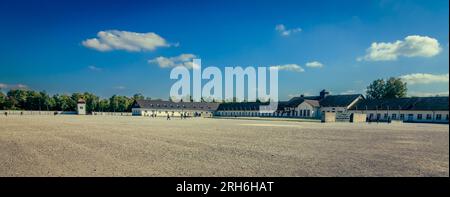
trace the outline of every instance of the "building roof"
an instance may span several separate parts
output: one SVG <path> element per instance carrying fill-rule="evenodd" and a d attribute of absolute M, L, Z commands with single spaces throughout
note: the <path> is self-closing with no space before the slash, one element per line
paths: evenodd
<path fill-rule="evenodd" d="M 279 101 L 277 109 L 279 111 L 283 111 L 287 106 L 292 108 L 297 106 L 304 102 L 314 107 L 319 107 L 323 106 L 326 107 L 330 106 L 337 107 L 347 107 L 358 98 L 362 96 L 361 94 L 355 94 L 351 95 L 328 95 L 323 99 L 319 96 L 305 96 L 295 97 L 287 101 Z M 261 105 L 268 105 L 268 103 L 258 102 L 244 102 L 238 103 L 221 103 L 218 109 L 220 111 L 258 111 Z"/>
<path fill-rule="evenodd" d="M 169 109 L 176 110 L 174 109 L 186 110 L 190 110 L 209 111 L 215 111 L 219 107 L 219 103 L 205 102 L 174 102 L 170 101 L 150 100 L 135 100 L 135 101 L 132 108 L 138 108 L 159 109 Z"/>
<path fill-rule="evenodd" d="M 353 102 L 360 97 L 362 97 L 362 95 L 360 94 L 349 94 L 347 95 L 330 95 L 325 97 L 324 99 L 320 100 L 320 106 L 323 107 L 347 107 Z"/>
<path fill-rule="evenodd" d="M 261 102 L 221 103 L 197 102 L 176 102 L 157 100 L 136 100 L 134 104 L 133 103 L 133 108 L 163 109 L 181 109 L 190 110 L 227 111 L 260 111 L 260 106 L 270 104 L 267 102 Z M 353 94 L 351 95 L 326 95 L 324 98 L 320 96 L 305 96 L 295 97 L 287 101 L 279 101 L 277 109 L 279 111 L 283 111 L 287 107 L 296 107 L 300 104 L 304 102 L 314 107 L 347 107 L 353 102 L 357 99 L 363 95 L 359 94 Z"/>
<path fill-rule="evenodd" d="M 237 103 L 239 102 L 236 102 L 232 103 L 221 103 L 218 109 L 220 111 L 258 111 L 263 103 L 259 102 L 243 102 Z"/>
<path fill-rule="evenodd" d="M 286 107 L 296 107 L 304 102 L 308 103 L 309 104 L 314 107 L 320 107 L 319 98 L 321 97 L 304 97 L 300 96 L 302 97 L 295 97 L 290 100 L 287 102 L 286 103 Z"/>
<path fill-rule="evenodd" d="M 309 104 L 314 107 L 320 107 L 320 102 L 317 100 L 311 100 L 305 99 L 304 102 Z"/>
<path fill-rule="evenodd" d="M 330 107 L 347 107 L 353 102 L 357 99 L 363 96 L 360 94 L 351 94 L 347 95 L 328 95 L 323 98 L 319 96 L 315 96 L 295 97 L 288 101 L 288 107 L 295 107 L 304 102 L 308 102 L 306 103 L 313 105 L 311 106 Z"/>
<path fill-rule="evenodd" d="M 87 102 L 84 100 L 85 99 L 79 98 L 77 102 L 79 104 L 83 104 Z"/>
<path fill-rule="evenodd" d="M 419 110 L 417 111 L 424 110 L 442 110 L 449 111 L 449 96 L 446 97 L 415 97 L 405 98 L 383 99 L 367 99 L 359 101 L 356 105 L 351 108 L 351 110 L 389 110 Z"/>
<path fill-rule="evenodd" d="M 290 99 L 287 103 L 287 107 L 295 107 L 302 103 L 306 100 L 320 100 L 320 97 L 316 96 L 301 96 L 299 97 L 294 97 Z"/>

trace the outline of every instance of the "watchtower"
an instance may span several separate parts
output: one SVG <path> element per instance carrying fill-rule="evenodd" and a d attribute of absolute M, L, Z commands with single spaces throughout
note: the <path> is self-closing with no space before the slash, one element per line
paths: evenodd
<path fill-rule="evenodd" d="M 80 115 L 86 115 L 86 101 L 84 99 L 80 98 L 77 102 L 77 114 Z"/>

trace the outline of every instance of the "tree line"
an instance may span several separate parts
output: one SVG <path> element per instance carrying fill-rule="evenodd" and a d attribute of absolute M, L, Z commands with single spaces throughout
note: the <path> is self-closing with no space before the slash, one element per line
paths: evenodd
<path fill-rule="evenodd" d="M 86 101 L 86 109 L 88 113 L 95 111 L 96 112 L 130 112 L 134 100 L 144 99 L 143 94 L 136 94 L 131 97 L 115 95 L 107 99 L 103 99 L 91 93 L 73 93 L 72 95 L 62 94 L 56 94 L 51 96 L 44 91 L 38 91 L 18 89 L 9 90 L 6 95 L 0 91 L 0 110 L 33 110 L 56 111 L 75 111 L 77 106 L 77 101 L 81 98 Z M 407 93 L 407 84 L 399 78 L 392 77 L 386 80 L 382 79 L 378 79 L 374 81 L 367 87 L 366 98 L 373 99 L 398 98 L 406 97 Z M 192 101 L 192 96 L 188 99 Z M 203 98 L 201 102 L 205 102 Z"/>
<path fill-rule="evenodd" d="M 74 93 L 70 95 L 66 94 L 60 94 L 50 95 L 43 91 L 38 92 L 33 90 L 13 89 L 15 90 L 10 90 L 5 94 L 0 91 L 0 110 L 30 110 L 53 111 L 76 111 L 78 99 L 84 99 L 86 102 L 86 109 L 88 113 L 93 112 L 130 112 L 134 100 L 139 99 L 144 99 L 143 94 L 136 94 L 131 97 L 115 95 L 105 99 L 88 92 L 82 93 Z"/>

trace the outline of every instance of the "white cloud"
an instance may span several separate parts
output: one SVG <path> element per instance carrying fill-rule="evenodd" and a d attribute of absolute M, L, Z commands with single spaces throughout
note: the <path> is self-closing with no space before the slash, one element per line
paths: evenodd
<path fill-rule="evenodd" d="M 126 88 L 126 87 L 121 85 L 119 86 L 115 86 L 114 89 L 121 90 L 125 90 Z"/>
<path fill-rule="evenodd" d="M 93 38 L 85 40 L 82 43 L 83 46 L 97 50 L 102 52 L 116 50 L 124 50 L 132 52 L 145 51 L 152 51 L 159 47 L 166 47 L 170 46 L 165 39 L 158 35 L 152 32 L 146 33 L 140 33 L 124 31 L 114 30 L 98 31 L 97 38 Z"/>
<path fill-rule="evenodd" d="M 289 94 L 286 96 L 290 99 L 294 98 L 295 97 L 300 96 L 296 94 Z"/>
<path fill-rule="evenodd" d="M 97 67 L 93 65 L 89 66 L 88 67 L 89 70 L 99 72 L 103 70 L 102 68 Z"/>
<path fill-rule="evenodd" d="M 355 94 L 358 92 L 355 90 L 346 90 L 346 91 L 339 93 L 343 95 L 350 94 Z"/>
<path fill-rule="evenodd" d="M 13 87 L 21 89 L 28 89 L 28 86 L 23 84 L 17 84 L 14 86 Z"/>
<path fill-rule="evenodd" d="M 417 97 L 425 97 L 442 96 L 447 96 L 449 95 L 449 91 L 437 92 L 422 92 L 416 91 L 412 91 L 408 93 L 408 96 Z"/>
<path fill-rule="evenodd" d="M 279 25 L 276 25 L 275 30 L 281 34 L 283 36 L 288 36 L 292 34 L 297 33 L 302 31 L 302 29 L 300 28 L 287 29 L 285 25 L 281 24 L 277 24 Z"/>
<path fill-rule="evenodd" d="M 0 83 L 0 89 L 28 89 L 28 86 L 23 84 L 10 84 Z"/>
<path fill-rule="evenodd" d="M 296 64 L 286 64 L 284 65 L 278 65 L 272 66 L 270 67 L 274 67 L 278 68 L 278 70 L 292 71 L 297 72 L 304 72 L 305 70 L 300 66 Z"/>
<path fill-rule="evenodd" d="M 449 74 L 440 74 L 434 75 L 436 74 L 418 73 L 413 73 L 415 74 L 411 74 L 400 76 L 400 78 L 408 84 L 410 85 L 417 84 L 421 84 L 440 83 L 448 83 L 449 81 Z"/>
<path fill-rule="evenodd" d="M 315 68 L 320 68 L 324 66 L 323 64 L 317 61 L 312 61 L 314 62 L 310 62 L 306 63 L 306 67 Z"/>
<path fill-rule="evenodd" d="M 197 57 L 196 55 L 192 54 L 181 54 L 181 55 L 173 57 L 165 57 L 161 56 L 154 59 L 147 61 L 151 64 L 156 64 L 160 66 L 158 67 L 165 68 L 171 68 L 179 66 L 182 66 L 190 69 L 193 67 L 193 63 L 192 60 Z"/>
<path fill-rule="evenodd" d="M 300 93 L 302 94 L 299 93 L 289 94 L 286 96 L 290 99 L 294 98 L 295 97 L 300 97 L 301 95 L 306 96 L 314 96 L 314 95 L 308 92 L 304 92 L 306 93 Z"/>
<path fill-rule="evenodd" d="M 370 48 L 368 48 L 365 56 L 357 58 L 358 61 L 390 61 L 397 60 L 400 56 L 409 57 L 432 57 L 440 53 L 442 49 L 441 48 L 439 42 L 435 39 L 427 36 L 411 35 L 413 36 L 408 36 L 402 41 L 398 40 L 392 43 L 383 43 L 385 42 L 377 43 L 375 42 L 371 44 Z"/>

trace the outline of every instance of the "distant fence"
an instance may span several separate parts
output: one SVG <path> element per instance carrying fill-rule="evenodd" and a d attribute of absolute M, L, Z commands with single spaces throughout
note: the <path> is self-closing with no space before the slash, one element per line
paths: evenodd
<path fill-rule="evenodd" d="M 20 110 L 0 110 L 0 115 L 5 115 L 5 111 L 7 114 L 8 115 L 61 115 L 75 115 L 78 113 L 75 111 L 38 111 Z"/>

